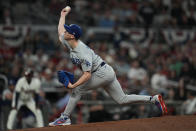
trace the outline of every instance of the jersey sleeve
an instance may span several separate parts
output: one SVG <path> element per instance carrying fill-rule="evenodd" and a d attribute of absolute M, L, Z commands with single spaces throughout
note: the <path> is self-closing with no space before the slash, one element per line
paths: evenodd
<path fill-rule="evenodd" d="M 90 55 L 85 55 L 87 56 L 82 59 L 81 67 L 83 72 L 87 71 L 91 71 L 92 67 L 92 56 Z"/>
<path fill-rule="evenodd" d="M 69 49 L 71 50 L 71 48 L 67 41 L 64 39 L 64 34 L 61 34 L 59 38 L 60 38 L 61 43 Z"/>
<path fill-rule="evenodd" d="M 22 81 L 24 80 L 20 79 L 19 79 L 16 84 L 15 89 L 16 92 L 20 92 L 22 87 L 23 83 Z"/>

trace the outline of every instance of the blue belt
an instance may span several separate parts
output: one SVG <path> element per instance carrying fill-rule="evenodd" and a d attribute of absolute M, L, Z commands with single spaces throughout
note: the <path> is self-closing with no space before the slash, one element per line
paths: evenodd
<path fill-rule="evenodd" d="M 96 68 L 93 72 L 92 70 L 92 73 L 96 72 L 99 67 L 101 67 L 105 65 L 107 63 L 103 62 L 97 67 L 97 69 Z"/>

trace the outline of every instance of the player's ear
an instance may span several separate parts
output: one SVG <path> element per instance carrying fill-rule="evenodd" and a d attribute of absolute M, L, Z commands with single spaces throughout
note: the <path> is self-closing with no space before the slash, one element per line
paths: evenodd
<path fill-rule="evenodd" d="M 71 39 L 75 39 L 75 36 L 73 35 L 71 35 Z"/>

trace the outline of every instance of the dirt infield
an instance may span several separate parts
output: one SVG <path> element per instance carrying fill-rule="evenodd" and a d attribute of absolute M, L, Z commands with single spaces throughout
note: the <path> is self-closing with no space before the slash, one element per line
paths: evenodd
<path fill-rule="evenodd" d="M 165 117 L 150 118 L 144 119 L 137 119 L 127 120 L 108 122 L 92 123 L 86 124 L 82 124 L 66 126 L 56 127 L 46 127 L 40 128 L 24 129 L 19 131 L 196 131 L 196 116 L 167 116 Z"/>

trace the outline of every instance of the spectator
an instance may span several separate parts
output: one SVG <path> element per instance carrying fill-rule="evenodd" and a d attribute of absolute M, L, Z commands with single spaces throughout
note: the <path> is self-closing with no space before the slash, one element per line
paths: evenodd
<path fill-rule="evenodd" d="M 4 59 L 8 60 L 13 58 L 15 53 L 14 49 L 9 46 L 5 43 L 4 36 L 0 34 L 0 54 L 3 58 L 4 56 Z"/>
<path fill-rule="evenodd" d="M 37 66 L 36 67 L 37 70 L 40 71 L 46 66 L 49 59 L 49 55 L 45 53 L 44 52 L 44 51 L 40 49 L 38 50 L 37 50 L 35 55 L 36 59 L 35 57 L 35 62 Z"/>
<path fill-rule="evenodd" d="M 8 89 L 5 89 L 3 92 L 3 100 L 5 105 L 6 103 L 6 105 L 11 107 L 11 103 L 13 98 L 13 94 L 16 82 L 17 81 L 11 80 L 9 80 Z"/>
<path fill-rule="evenodd" d="M 6 26 L 10 26 L 13 25 L 14 21 L 13 16 L 11 14 L 11 10 L 9 8 L 5 8 L 3 12 L 3 17 L 0 21 L 0 23 L 6 25 Z"/>
<path fill-rule="evenodd" d="M 195 92 L 191 91 L 189 91 L 187 97 L 188 95 L 188 99 L 182 104 L 181 109 L 181 114 L 184 115 L 189 115 L 196 114 L 196 101 Z"/>
<path fill-rule="evenodd" d="M 179 100 L 186 100 L 187 98 L 187 87 L 186 89 L 187 83 L 186 85 L 183 79 L 180 79 L 178 89 L 177 87 L 176 94 L 176 99 Z"/>
<path fill-rule="evenodd" d="M 155 74 L 152 76 L 151 81 L 152 88 L 156 91 L 160 92 L 161 93 L 166 93 L 167 91 L 166 92 L 167 84 L 167 78 L 164 74 L 163 75 L 161 70 L 162 69 L 158 68 Z"/>
<path fill-rule="evenodd" d="M 192 7 L 190 10 L 190 16 L 188 16 L 188 26 L 191 27 L 195 27 L 196 25 L 196 20 L 194 14 L 195 16 L 194 9 Z"/>
<path fill-rule="evenodd" d="M 158 9 L 158 10 L 161 10 L 160 14 L 155 15 L 154 22 L 152 23 L 159 27 L 162 26 L 167 26 L 165 27 L 169 26 L 171 17 L 168 13 L 168 8 L 167 7 L 163 7 Z"/>
<path fill-rule="evenodd" d="M 57 14 L 59 13 L 61 8 L 62 8 L 63 4 L 58 0 L 51 0 L 49 4 L 49 7 L 50 11 L 49 9 L 50 13 L 51 13 L 55 15 L 59 15 Z"/>
<path fill-rule="evenodd" d="M 172 101 L 176 100 L 175 99 L 175 92 L 173 88 L 175 87 L 170 86 L 172 87 L 169 87 L 167 96 L 167 100 Z"/>
<path fill-rule="evenodd" d="M 148 118 L 149 116 L 149 112 L 147 106 L 143 105 L 139 105 L 141 106 L 138 106 L 137 113 L 137 118 Z"/>
<path fill-rule="evenodd" d="M 55 49 L 56 49 L 56 47 L 53 42 L 50 38 L 48 34 L 44 34 L 42 40 L 43 41 L 40 41 L 39 45 L 38 43 L 38 49 L 41 49 L 45 52 L 51 54 L 53 54 Z"/>
<path fill-rule="evenodd" d="M 130 80 L 134 83 L 138 82 L 139 81 L 146 81 L 148 79 L 146 70 L 140 66 L 140 64 L 138 60 L 134 60 L 131 64 L 131 66 L 129 70 L 127 75 Z"/>
<path fill-rule="evenodd" d="M 176 100 L 175 96 L 176 98 L 175 94 L 176 96 L 175 92 L 176 93 L 174 89 L 176 87 L 171 87 L 173 86 L 169 87 L 167 97 L 167 101 L 169 102 L 173 102 Z M 173 103 L 172 105 L 168 106 L 168 115 L 176 115 L 177 111 L 176 112 L 176 107 Z"/>
<path fill-rule="evenodd" d="M 113 31 L 112 38 L 113 44 L 116 50 L 117 49 L 120 47 L 120 44 L 125 37 L 125 33 L 124 33 L 119 29 L 118 25 L 116 25 L 113 27 Z"/>
<path fill-rule="evenodd" d="M 135 27 L 136 25 L 136 27 L 142 24 L 142 21 L 138 14 L 135 12 L 133 12 L 133 14 L 129 16 L 127 16 L 125 22 L 124 23 L 125 27 Z"/>
<path fill-rule="evenodd" d="M 180 27 L 187 28 L 189 27 L 189 24 L 190 22 L 186 14 L 185 13 L 180 17 L 182 17 L 178 22 L 178 24 Z"/>
<path fill-rule="evenodd" d="M 143 5 L 141 7 L 139 11 L 139 13 L 143 19 L 146 27 L 148 27 L 152 24 L 155 13 L 155 10 L 152 4 L 148 1 L 143 1 Z"/>
<path fill-rule="evenodd" d="M 27 50 L 28 49 L 30 49 L 33 54 L 35 54 L 37 48 L 37 44 L 34 40 L 30 33 L 31 32 L 28 32 L 25 38 L 23 44 L 22 42 L 21 51 L 23 52 Z"/>
<path fill-rule="evenodd" d="M 111 115 L 105 110 L 103 105 L 102 105 L 100 101 L 99 104 L 95 104 L 91 106 L 90 107 L 89 112 L 90 110 L 89 122 L 100 122 L 104 121 L 111 120 Z M 91 94 L 91 100 L 96 101 L 100 100 L 98 99 L 101 98 L 103 99 L 97 91 L 93 90 Z"/>
<path fill-rule="evenodd" d="M 13 80 L 13 81 L 15 84 L 18 80 L 21 74 L 20 69 L 16 64 L 12 69 L 8 77 L 9 80 Z"/>
<path fill-rule="evenodd" d="M 100 18 L 99 22 L 99 26 L 102 27 L 109 27 L 107 28 L 111 27 L 110 28 L 114 27 L 115 23 L 115 18 L 114 17 L 109 10 L 107 11 L 106 12 L 102 17 L 103 18 Z"/>
<path fill-rule="evenodd" d="M 191 69 L 191 65 L 187 63 L 184 63 L 184 64 L 180 73 L 180 78 L 182 78 L 186 84 L 189 84 L 191 82 L 193 75 L 192 73 L 193 69 Z"/>
<path fill-rule="evenodd" d="M 171 10 L 171 17 L 172 15 L 173 19 L 176 19 L 178 24 L 180 24 L 178 23 L 182 20 L 182 16 L 184 13 L 184 11 L 181 6 L 180 2 L 176 2 L 172 4 L 173 6 Z"/>
<path fill-rule="evenodd" d="M 42 84 L 40 85 L 44 88 L 54 88 L 59 86 L 63 86 L 58 82 L 58 79 L 53 77 L 54 75 L 53 71 L 50 69 L 49 68 L 45 69 L 45 70 L 42 77 L 41 82 Z"/>
<path fill-rule="evenodd" d="M 169 76 L 168 75 L 168 80 L 174 81 L 177 82 L 179 81 L 179 77 L 177 75 L 175 70 L 171 70 Z"/>
<path fill-rule="evenodd" d="M 178 77 L 180 75 L 181 71 L 181 70 L 183 66 L 182 53 L 181 55 L 180 50 L 176 51 L 179 52 L 177 54 L 173 54 L 173 57 L 171 57 L 172 61 L 173 62 L 169 65 L 169 69 L 171 70 L 175 70 Z M 176 57 L 177 55 L 177 59 Z"/>

